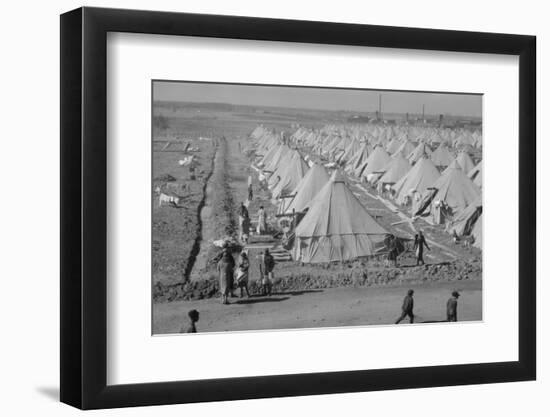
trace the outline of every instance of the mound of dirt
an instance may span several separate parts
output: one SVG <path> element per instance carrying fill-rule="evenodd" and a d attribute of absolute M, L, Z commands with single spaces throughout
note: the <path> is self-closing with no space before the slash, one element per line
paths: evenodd
<path fill-rule="evenodd" d="M 332 268 L 315 270 L 299 273 L 291 273 L 285 276 L 275 277 L 273 284 L 273 292 L 278 293 L 328 288 L 397 285 L 428 282 L 443 282 L 463 280 L 481 280 L 481 259 L 471 259 L 469 260 L 457 260 L 452 262 L 414 267 L 392 268 Z M 219 284 L 217 278 L 213 273 L 209 278 L 175 285 L 164 285 L 158 281 L 154 286 L 153 297 L 155 302 L 160 302 L 180 300 L 197 300 L 219 296 Z M 250 294 L 259 294 L 261 290 L 259 282 L 254 276 L 249 283 Z"/>

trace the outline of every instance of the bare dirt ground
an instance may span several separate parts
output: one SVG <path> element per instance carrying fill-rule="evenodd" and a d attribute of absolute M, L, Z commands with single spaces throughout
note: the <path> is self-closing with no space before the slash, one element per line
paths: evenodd
<path fill-rule="evenodd" d="M 199 332 L 211 332 L 249 330 L 306 328 L 384 324 L 393 324 L 399 315 L 403 298 L 409 288 L 414 289 L 416 323 L 445 321 L 445 306 L 451 292 L 457 288 L 460 292 L 458 316 L 459 321 L 478 321 L 482 319 L 482 300 L 481 281 L 475 281 L 449 282 L 366 288 L 332 288 L 320 290 L 308 290 L 274 294 L 270 297 L 233 298 L 230 305 L 222 305 L 218 299 L 212 299 L 196 301 L 181 301 L 154 305 L 154 334 L 179 333 L 188 323 L 187 312 L 192 309 L 197 309 L 200 313 L 200 320 L 197 326 Z M 409 323 L 407 318 L 401 323 Z"/>
<path fill-rule="evenodd" d="M 265 207 L 270 221 L 274 223 L 276 210 L 268 193 L 259 189 L 257 175 L 251 167 L 251 162 L 242 152 L 248 140 L 248 135 L 260 122 L 268 127 L 287 131 L 297 119 L 279 114 L 202 110 L 199 115 L 195 110 L 176 111 L 170 118 L 171 130 L 183 132 L 192 139 L 201 136 L 227 138 L 225 163 L 220 157 L 213 160 L 214 152 L 210 152 L 199 159 L 202 171 L 213 166 L 214 172 L 206 186 L 205 204 L 200 213 L 189 208 L 178 209 L 164 207 L 159 211 L 153 203 L 153 251 L 154 269 L 153 282 L 169 283 L 154 288 L 153 329 L 155 334 L 178 332 L 187 319 L 187 312 L 194 308 L 201 312 L 200 331 L 251 330 L 393 323 L 399 312 L 402 299 L 408 288 L 415 288 L 418 321 L 436 321 L 444 319 L 446 301 L 454 289 L 463 290 L 459 314 L 459 320 L 481 320 L 481 296 L 482 284 L 481 251 L 455 245 L 442 226 L 432 226 L 420 219 L 412 223 L 403 219 L 409 217 L 406 212 L 393 210 L 365 184 L 349 179 L 350 187 L 369 212 L 384 228 L 400 237 L 412 238 L 416 230 L 423 229 L 432 250 L 425 252 L 427 267 L 414 267 L 414 255 L 409 252 L 400 256 L 399 268 L 388 267 L 381 258 L 361 262 L 367 276 L 360 286 L 351 278 L 350 264 L 304 265 L 297 262 L 281 262 L 276 265 L 274 295 L 270 298 L 258 297 L 256 281 L 259 277 L 259 249 L 249 250 L 251 264 L 249 272 L 252 298 L 240 300 L 232 299 L 233 305 L 222 307 L 217 296 L 217 279 L 211 258 L 214 253 L 213 240 L 222 238 L 236 218 L 236 206 L 246 199 L 248 175 L 252 175 L 255 196 L 248 207 L 253 223 L 260 205 Z M 177 166 L 177 158 L 171 153 L 154 152 L 154 174 L 170 173 L 184 181 L 188 174 Z M 198 232 L 200 239 L 200 246 L 191 271 L 187 276 L 191 281 L 185 283 L 187 254 Z M 328 120 L 314 119 L 315 115 L 311 115 L 310 124 L 324 125 Z M 221 191 L 219 183 L 226 184 Z"/>
<path fill-rule="evenodd" d="M 198 140 L 195 138 L 174 142 L 163 151 L 164 143 L 160 142 L 154 143 L 153 154 L 152 226 L 153 250 L 153 281 L 169 285 L 175 284 L 184 280 L 192 265 L 192 253 L 195 241 L 200 235 L 200 226 L 198 218 L 205 183 L 211 170 L 211 162 L 214 151 L 212 143 Z M 174 184 L 185 184 L 188 188 L 184 191 L 176 190 L 174 193 L 182 197 L 178 207 L 166 204 L 159 207 L 158 196 L 153 189 L 158 186 L 162 186 L 167 182 L 163 180 L 168 174 L 175 180 L 170 182 Z M 179 165 L 178 161 L 184 157 L 183 148 L 187 144 L 200 150 L 192 154 L 196 158 L 197 164 L 195 180 L 191 180 L 189 167 Z"/>

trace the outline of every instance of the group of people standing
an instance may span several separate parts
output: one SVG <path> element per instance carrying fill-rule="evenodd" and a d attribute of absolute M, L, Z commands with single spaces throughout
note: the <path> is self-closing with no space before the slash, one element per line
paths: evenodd
<path fill-rule="evenodd" d="M 251 222 L 248 209 L 243 201 L 240 206 L 238 211 L 239 223 L 239 239 L 243 244 L 247 244 L 249 239 L 250 234 Z M 266 212 L 263 206 L 260 206 L 257 214 L 258 218 L 256 230 L 256 233 L 260 235 L 267 233 L 267 217 Z"/>
<path fill-rule="evenodd" d="M 414 305 L 414 300 L 413 298 L 414 292 L 411 288 L 407 293 L 403 300 L 400 316 L 396 320 L 395 324 L 399 324 L 402 320 L 408 317 L 411 324 L 414 323 L 415 316 L 413 311 Z M 457 313 L 458 311 L 458 299 L 460 295 L 458 291 L 453 291 L 451 295 L 446 304 L 446 317 L 448 322 L 454 322 L 458 321 Z"/>
<path fill-rule="evenodd" d="M 414 237 L 413 249 L 415 253 L 416 261 L 416 266 L 425 265 L 423 257 L 424 252 L 424 248 L 431 249 L 428 245 L 424 235 L 421 230 Z M 399 243 L 398 239 L 395 235 L 390 235 L 387 243 L 388 253 L 388 260 L 394 267 L 398 267 Z"/>
<path fill-rule="evenodd" d="M 234 289 L 239 287 L 240 293 L 240 298 L 244 297 L 244 293 L 250 298 L 249 285 L 249 275 L 250 261 L 247 251 L 243 249 L 240 253 L 236 264 L 233 256 L 228 248 L 224 247 L 220 258 L 217 264 L 217 270 L 219 277 L 219 288 L 221 296 L 221 300 L 223 304 L 229 304 L 229 297 L 235 297 Z M 259 262 L 261 295 L 268 296 L 272 294 L 273 278 L 273 273 L 275 265 L 275 260 L 267 248 L 259 258 Z"/>

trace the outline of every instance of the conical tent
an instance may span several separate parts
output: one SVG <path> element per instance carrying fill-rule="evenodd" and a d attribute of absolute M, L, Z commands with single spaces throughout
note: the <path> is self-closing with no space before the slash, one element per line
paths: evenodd
<path fill-rule="evenodd" d="M 345 163 L 353 158 L 361 149 L 361 144 L 356 140 L 352 140 L 343 154 L 338 158 L 338 162 Z"/>
<path fill-rule="evenodd" d="M 290 154 L 290 159 L 281 165 L 281 169 L 278 169 L 270 178 L 270 185 L 273 187 L 272 192 L 272 198 L 278 198 L 283 195 L 290 194 L 297 186 L 308 170 L 309 166 L 303 159 L 298 151 L 293 150 Z M 276 178 L 280 176 L 280 180 Z"/>
<path fill-rule="evenodd" d="M 269 148 L 264 148 L 266 147 L 258 148 L 265 150 L 265 153 L 261 159 L 258 163 L 258 165 L 263 166 L 264 166 L 271 161 L 278 152 L 280 152 L 280 148 L 284 145 L 280 144 L 276 144 Z M 262 150 L 259 151 L 262 152 Z"/>
<path fill-rule="evenodd" d="M 351 174 L 358 177 L 360 175 L 360 171 L 367 160 L 369 155 L 368 146 L 366 143 L 363 143 L 355 157 L 354 156 L 346 166 L 345 170 Z"/>
<path fill-rule="evenodd" d="M 396 152 L 400 147 L 403 144 L 396 138 L 394 138 L 390 141 L 389 141 L 386 147 L 386 151 L 390 154 L 392 154 Z"/>
<path fill-rule="evenodd" d="M 465 173 L 469 173 L 474 167 L 473 161 L 472 160 L 470 156 L 465 152 L 460 152 L 457 156 L 456 160 L 462 169 Z"/>
<path fill-rule="evenodd" d="M 468 176 L 474 183 L 476 185 L 481 189 L 482 187 L 482 161 L 480 161 L 473 169 L 468 172 Z"/>
<path fill-rule="evenodd" d="M 393 184 L 397 182 L 404 176 L 409 172 L 412 167 L 407 160 L 402 154 L 397 154 L 386 166 L 382 171 L 385 171 L 381 178 L 377 182 Z"/>
<path fill-rule="evenodd" d="M 301 212 L 306 209 L 317 194 L 326 184 L 329 180 L 329 176 L 325 168 L 319 164 L 314 164 L 302 179 L 292 193 L 294 197 L 288 205 L 283 211 L 285 213 L 290 213 L 294 210 L 297 212 Z"/>
<path fill-rule="evenodd" d="M 483 215 L 480 215 L 475 224 L 472 230 L 471 234 L 474 238 L 474 242 L 473 246 L 482 249 L 482 225 L 483 225 L 482 221 Z"/>
<path fill-rule="evenodd" d="M 451 234 L 455 231 L 458 236 L 470 235 L 477 219 L 481 216 L 482 212 L 482 200 L 479 196 L 475 201 L 469 204 L 464 210 L 457 214 L 451 223 L 450 222 L 446 228 L 446 231 Z"/>
<path fill-rule="evenodd" d="M 272 171 L 272 172 L 276 170 L 280 164 L 281 161 L 285 160 L 287 155 L 290 151 L 290 148 L 286 145 L 281 145 L 277 151 L 270 160 L 266 162 L 264 166 L 264 170 L 268 171 Z"/>
<path fill-rule="evenodd" d="M 431 151 L 428 146 L 424 143 L 419 143 L 417 147 L 407 156 L 409 163 L 413 164 L 413 165 L 425 155 L 429 156 L 431 155 Z"/>
<path fill-rule="evenodd" d="M 458 213 L 466 208 L 470 204 L 477 200 L 481 195 L 479 188 L 469 179 L 460 166 L 457 161 L 453 161 L 453 163 L 444 171 L 439 179 L 434 183 L 433 187 L 438 189 L 432 201 L 443 201 L 451 208 L 453 213 Z"/>
<path fill-rule="evenodd" d="M 335 173 L 331 179 L 319 192 L 311 203 L 310 208 L 295 230 L 296 241 L 295 248 L 295 259 L 310 263 L 314 263 L 351 260 L 358 257 L 372 255 L 378 246 L 383 244 L 384 237 L 388 232 L 373 219 L 348 187 L 340 173 Z"/>
<path fill-rule="evenodd" d="M 453 154 L 449 150 L 447 146 L 442 142 L 439 146 L 431 155 L 431 159 L 437 167 L 447 167 L 451 164 L 454 159 Z"/>
<path fill-rule="evenodd" d="M 408 140 L 405 140 L 401 145 L 392 155 L 393 156 L 397 155 L 398 153 L 402 153 L 405 157 L 409 155 L 415 150 L 415 145 L 414 147 L 413 143 Z"/>
<path fill-rule="evenodd" d="M 424 156 L 412 167 L 413 168 L 392 187 L 396 194 L 396 201 L 400 204 L 404 204 L 407 196 L 410 196 L 413 191 L 424 194 L 428 187 L 432 187 L 437 180 L 441 175 L 431 160 Z"/>
<path fill-rule="evenodd" d="M 380 146 L 377 146 L 374 150 L 368 157 L 362 172 L 361 176 L 369 180 L 369 175 L 382 170 L 386 165 L 390 162 L 391 158 L 387 152 Z"/>

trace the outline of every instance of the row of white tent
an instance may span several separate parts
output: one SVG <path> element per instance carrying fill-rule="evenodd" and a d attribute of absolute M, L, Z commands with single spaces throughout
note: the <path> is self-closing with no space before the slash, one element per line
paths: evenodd
<path fill-rule="evenodd" d="M 446 166 L 442 164 L 436 165 L 430 156 L 443 146 L 443 142 L 433 151 L 423 142 L 412 146 L 407 159 L 404 154 L 407 138 L 393 145 L 397 149 L 392 156 L 380 143 L 369 150 L 370 143 L 360 142 L 358 151 L 331 152 L 336 146 L 330 147 L 325 138 L 325 148 L 307 139 L 315 132 L 301 127 L 288 137 L 259 126 L 251 135 L 256 147 L 257 163 L 269 176 L 268 184 L 275 199 L 279 199 L 279 213 L 308 212 L 296 228 L 296 256 L 306 262 L 324 262 L 330 260 L 340 260 L 372 254 L 375 246 L 381 243 L 386 233 L 368 213 L 347 186 L 344 178 L 337 169 L 331 178 L 323 165 L 312 160 L 321 158 L 336 164 L 350 175 L 374 183 L 390 183 L 397 203 L 405 203 L 413 190 L 419 202 L 424 202 L 423 208 L 430 210 L 431 205 L 425 203 L 428 197 L 431 201 L 444 202 L 461 222 L 460 213 L 481 212 L 481 162 L 475 166 L 466 151 L 459 152 Z M 349 223 L 345 228 L 340 219 L 354 219 L 362 225 L 369 225 L 368 229 L 361 228 L 359 224 Z M 473 223 L 471 228 L 460 228 L 460 234 L 472 234 Z M 475 239 L 476 246 L 481 246 L 481 235 Z M 479 211 L 472 210 L 473 204 L 479 204 Z M 330 126 L 322 131 L 333 131 Z M 453 230 L 454 220 L 448 230 Z M 385 132 L 377 127 L 379 132 Z"/>

